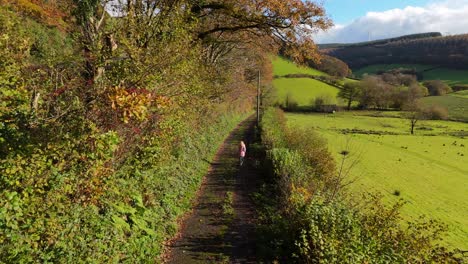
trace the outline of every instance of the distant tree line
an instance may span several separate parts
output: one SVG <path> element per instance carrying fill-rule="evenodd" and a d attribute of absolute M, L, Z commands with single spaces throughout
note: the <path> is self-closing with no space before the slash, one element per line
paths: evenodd
<path fill-rule="evenodd" d="M 418 99 L 427 96 L 441 96 L 453 91 L 447 84 L 439 80 L 426 81 L 422 85 L 418 83 L 415 77 L 411 75 L 393 75 L 388 73 L 383 75 L 372 75 L 366 76 L 360 81 L 346 82 L 339 92 L 338 96 L 346 100 L 348 111 L 354 102 L 358 103 L 358 107 L 362 109 L 396 109 L 403 110 L 415 105 Z"/>
<path fill-rule="evenodd" d="M 410 131 L 413 135 L 415 126 L 418 120 L 423 119 L 436 119 L 443 120 L 448 119 L 448 110 L 443 107 L 435 105 L 429 106 L 423 106 L 419 101 L 420 98 L 430 95 L 435 96 L 440 95 L 444 95 L 452 91 L 450 87 L 441 81 L 437 80 L 433 80 L 425 82 L 421 86 L 417 81 L 415 77 L 410 75 L 392 75 L 388 73 L 387 74 L 378 76 L 374 75 L 365 76 L 361 81 L 346 82 L 337 95 L 345 101 L 349 111 L 354 103 L 357 103 L 357 108 L 362 109 L 377 109 L 384 110 L 389 109 L 402 110 L 406 111 L 405 117 L 410 121 Z"/>
<path fill-rule="evenodd" d="M 402 39 L 398 41 L 394 41 L 383 44 L 348 46 L 324 50 L 329 55 L 344 61 L 353 69 L 375 64 L 407 63 L 418 64 L 430 64 L 452 68 L 463 69 L 468 69 L 468 34 L 439 37 L 431 37 L 419 39 Z"/>
<path fill-rule="evenodd" d="M 428 95 L 429 93 L 427 88 L 418 84 L 415 78 L 411 80 L 409 76 L 403 76 L 401 80 L 400 84 L 392 83 L 380 76 L 366 76 L 364 79 L 358 82 L 347 82 L 339 92 L 338 96 L 346 100 L 348 110 L 350 109 L 353 102 L 357 102 L 360 109 L 387 109 L 391 108 L 396 109 L 402 109 L 408 105 L 413 104 L 415 100 Z"/>

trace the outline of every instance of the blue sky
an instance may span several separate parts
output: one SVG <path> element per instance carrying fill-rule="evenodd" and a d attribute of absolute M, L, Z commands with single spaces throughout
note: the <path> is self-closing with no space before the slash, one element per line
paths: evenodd
<path fill-rule="evenodd" d="M 328 15 L 334 21 L 335 26 L 326 32 L 320 32 L 312 36 L 317 43 L 349 43 L 401 36 L 409 34 L 429 32 L 441 32 L 443 35 L 464 34 L 468 33 L 468 0 L 354 0 L 322 0 Z"/>
<path fill-rule="evenodd" d="M 423 6 L 429 3 L 429 0 L 323 0 L 325 8 L 335 23 L 339 24 L 343 24 L 351 22 L 352 20 L 360 17 L 366 15 L 367 12 L 372 11 L 376 11 L 380 12 L 396 8 L 403 8 L 407 6 Z"/>

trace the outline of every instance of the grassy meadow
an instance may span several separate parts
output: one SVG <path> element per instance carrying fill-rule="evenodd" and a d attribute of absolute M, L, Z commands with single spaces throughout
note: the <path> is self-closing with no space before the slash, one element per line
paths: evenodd
<path fill-rule="evenodd" d="M 350 195 L 358 197 L 362 191 L 377 191 L 383 193 L 386 200 L 390 202 L 402 199 L 408 203 L 403 209 L 404 217 L 413 219 L 421 215 L 426 215 L 432 218 L 440 220 L 449 225 L 449 234 L 445 241 L 448 245 L 468 249 L 468 124 L 448 121 L 420 121 L 417 125 L 415 135 L 409 135 L 410 126 L 408 120 L 399 118 L 400 112 L 342 112 L 334 114 L 288 114 L 288 125 L 296 127 L 313 127 L 328 140 L 329 148 L 338 162 L 342 159 L 339 153 L 343 150 L 349 150 L 348 165 L 354 161 L 358 161 L 347 177 L 356 181 L 350 185 Z"/>
<path fill-rule="evenodd" d="M 278 78 L 273 81 L 273 84 L 277 91 L 278 101 L 280 103 L 284 103 L 284 102 L 288 96 L 297 102 L 299 106 L 305 106 L 314 104 L 314 99 L 319 96 L 326 97 L 330 102 L 326 103 L 332 104 L 336 104 L 337 100 L 336 96 L 337 96 L 339 90 L 335 87 L 311 78 Z"/>
<path fill-rule="evenodd" d="M 278 103 L 283 104 L 286 100 L 287 97 L 297 102 L 299 106 L 308 106 L 314 104 L 314 99 L 319 96 L 324 97 L 328 100 L 327 104 L 336 104 L 337 102 L 336 96 L 339 90 L 335 87 L 311 78 L 275 78 L 273 84 L 277 92 Z M 327 74 L 309 67 L 300 67 L 284 58 L 280 57 L 276 57 L 272 62 L 275 76 L 283 76 L 289 74 L 304 74 L 326 76 Z"/>
<path fill-rule="evenodd" d="M 400 68 L 405 68 L 414 69 L 420 72 L 422 72 L 423 80 L 441 80 L 450 85 L 461 84 L 468 84 L 468 70 L 459 70 L 451 69 L 440 67 L 440 68 L 434 65 L 408 64 L 379 64 L 375 65 L 371 65 L 354 71 L 353 72 L 357 77 L 361 77 L 365 74 L 376 74 L 378 71 L 395 69 Z"/>
<path fill-rule="evenodd" d="M 325 73 L 309 67 L 301 67 L 286 59 L 282 57 L 278 56 L 272 60 L 273 68 L 274 69 L 273 74 L 276 76 L 283 76 L 289 74 L 306 74 L 313 75 L 326 76 L 327 74 Z"/>

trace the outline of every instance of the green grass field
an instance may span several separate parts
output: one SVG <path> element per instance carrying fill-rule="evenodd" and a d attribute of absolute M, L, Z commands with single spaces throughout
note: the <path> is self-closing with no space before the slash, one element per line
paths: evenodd
<path fill-rule="evenodd" d="M 308 67 L 300 67 L 288 60 L 279 56 L 275 57 L 272 61 L 273 67 L 273 74 L 277 76 L 283 76 L 289 74 L 306 74 L 313 75 L 326 76 L 327 74 L 312 68 Z"/>
<path fill-rule="evenodd" d="M 359 197 L 361 192 L 370 190 L 383 193 L 388 202 L 396 201 L 401 198 L 408 202 L 403 209 L 404 218 L 412 219 L 424 215 L 437 219 L 449 225 L 449 233 L 444 243 L 451 246 L 468 250 L 468 124 L 448 121 L 420 121 L 417 125 L 415 135 L 409 135 L 410 124 L 408 120 L 388 116 L 399 116 L 399 112 L 385 112 L 381 113 L 365 112 L 340 112 L 335 114 L 287 114 L 288 122 L 291 126 L 302 127 L 313 127 L 328 140 L 329 149 L 335 155 L 336 159 L 340 159 L 339 152 L 346 149 L 350 151 L 349 160 L 358 160 L 359 162 L 352 170 L 348 178 L 357 180 L 350 187 L 350 193 L 354 196 Z M 466 134 L 465 138 L 451 136 L 451 134 Z M 399 196 L 394 195 L 395 191 L 401 192 Z"/>
<path fill-rule="evenodd" d="M 464 90 L 464 91 L 455 92 L 448 95 L 464 98 L 467 98 L 468 100 L 468 90 Z"/>
<path fill-rule="evenodd" d="M 423 80 L 441 80 L 445 82 L 450 85 L 459 84 L 468 84 L 468 70 L 459 70 L 444 68 L 435 68 L 438 66 L 432 65 L 410 64 L 379 64 L 375 65 L 371 65 L 354 71 L 353 72 L 357 77 L 361 77 L 365 74 L 376 74 L 378 71 L 395 69 L 402 68 L 417 69 L 415 70 L 420 71 L 429 70 L 422 73 L 423 77 Z M 432 68 L 436 69 L 428 70 Z"/>
<path fill-rule="evenodd" d="M 447 108 L 449 112 L 449 116 L 451 119 L 463 121 L 468 122 L 468 91 L 460 91 L 462 92 L 453 93 L 443 96 L 433 96 L 427 97 L 420 99 L 425 105 L 439 105 Z"/>
<path fill-rule="evenodd" d="M 327 104 L 337 104 L 337 95 L 339 90 L 335 87 L 311 78 L 277 78 L 272 82 L 277 92 L 278 103 L 283 104 L 288 97 L 297 102 L 299 106 L 312 106 L 316 97 L 321 96 L 327 98 Z M 287 74 L 295 74 L 295 73 L 324 76 L 326 74 L 320 71 L 307 67 L 300 67 L 286 59 L 281 57 L 277 57 L 272 60 L 274 71 L 274 75 L 279 76 L 283 76 Z"/>
<path fill-rule="evenodd" d="M 289 96 L 298 103 L 299 106 L 305 106 L 312 105 L 315 98 L 319 96 L 325 96 L 329 98 L 331 102 L 326 102 L 332 104 L 338 103 L 336 101 L 336 96 L 339 90 L 337 88 L 316 80 L 309 78 L 278 78 L 273 81 L 273 84 L 277 91 L 278 101 L 279 103 L 283 103 L 286 99 L 287 96 Z"/>

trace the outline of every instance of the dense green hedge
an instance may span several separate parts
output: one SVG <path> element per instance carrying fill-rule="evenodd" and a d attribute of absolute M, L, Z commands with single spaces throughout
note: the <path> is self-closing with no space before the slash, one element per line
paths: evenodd
<path fill-rule="evenodd" d="M 193 131 L 188 127 L 175 153 L 169 153 L 163 161 L 155 155 L 154 148 L 158 149 L 162 142 L 156 141 L 152 144 L 143 147 L 125 162 L 123 166 L 111 173 L 104 174 L 101 170 L 106 170 L 105 163 L 112 162 L 113 156 L 119 141 L 117 134 L 110 132 L 99 134 L 95 132 L 80 139 L 94 142 L 92 149 L 80 149 L 80 143 L 73 140 L 66 142 L 59 146 L 49 145 L 50 150 L 39 150 L 27 156 L 21 155 L 10 155 L 0 162 L 1 177 L 0 182 L 0 263 L 17 263 L 38 262 L 71 263 L 146 262 L 153 263 L 161 254 L 164 240 L 174 235 L 177 227 L 176 219 L 191 207 L 191 203 L 211 160 L 219 145 L 231 130 L 244 118 L 247 114 L 232 114 L 221 116 L 215 120 L 204 120 L 205 129 Z"/>
<path fill-rule="evenodd" d="M 262 138 L 267 154 L 266 166 L 269 172 L 268 184 L 256 198 L 260 208 L 260 224 L 258 228 L 260 251 L 265 260 L 292 263 L 455 263 L 462 262 L 454 254 L 436 244 L 446 230 L 444 226 L 431 220 L 424 219 L 403 223 L 399 213 L 402 203 L 391 205 L 383 204 L 379 195 L 369 194 L 362 198 L 362 203 L 352 204 L 341 192 L 341 186 L 335 182 L 341 180 L 331 163 L 332 157 L 326 150 L 326 142 L 322 140 L 313 132 L 296 128 L 290 128 L 286 126 L 284 114 L 280 110 L 271 108 L 266 110 L 262 120 Z M 320 158 L 312 158 L 312 153 L 319 154 Z M 317 171 L 317 167 L 323 168 Z"/>

